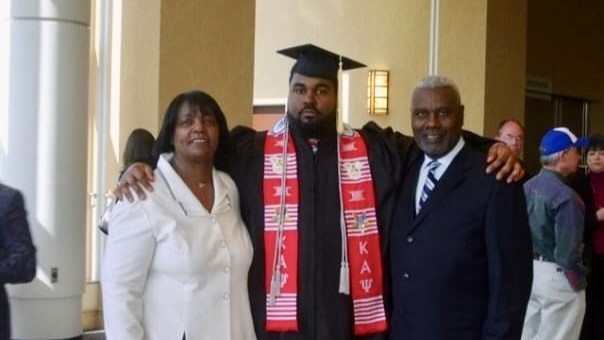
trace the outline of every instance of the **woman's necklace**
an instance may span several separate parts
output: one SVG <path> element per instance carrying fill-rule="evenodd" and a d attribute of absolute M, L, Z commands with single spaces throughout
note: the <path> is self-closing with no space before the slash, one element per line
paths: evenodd
<path fill-rule="evenodd" d="M 212 181 L 210 181 L 206 183 L 202 182 L 198 182 L 197 185 L 197 189 L 198 187 L 197 193 L 194 193 L 195 195 L 204 207 L 209 211 L 211 211 L 213 203 L 214 197 L 214 193 L 212 187 Z M 203 189 L 207 188 L 210 190 L 205 190 Z"/>
<path fill-rule="evenodd" d="M 212 185 L 212 182 L 206 182 L 208 183 L 200 182 L 197 185 L 197 187 L 200 189 L 204 189 L 204 188 Z"/>
<path fill-rule="evenodd" d="M 196 188 L 200 190 L 205 188 L 208 187 L 212 187 L 212 179 L 210 178 L 211 179 L 207 182 L 203 182 L 201 181 L 197 182 L 196 187 Z M 175 170 L 184 181 L 184 177 L 181 173 L 181 172 L 176 165 L 174 159 L 173 159 L 169 161 L 171 162 L 170 163 Z M 189 187 L 192 189 L 192 188 L 190 185 Z"/>

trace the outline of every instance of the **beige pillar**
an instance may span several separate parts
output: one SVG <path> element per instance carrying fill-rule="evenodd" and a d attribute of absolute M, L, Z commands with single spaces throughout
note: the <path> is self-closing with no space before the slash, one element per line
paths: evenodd
<path fill-rule="evenodd" d="M 454 80 L 459 86 L 463 101 L 466 107 L 465 128 L 490 137 L 494 135 L 499 121 L 505 118 L 514 118 L 522 121 L 524 116 L 524 90 L 526 67 L 526 46 L 527 4 L 523 1 L 486 1 L 461 0 L 457 1 L 440 1 L 439 60 L 438 73 Z"/>
<path fill-rule="evenodd" d="M 216 99 L 225 113 L 230 127 L 241 124 L 251 126 L 252 116 L 253 71 L 254 59 L 255 0 L 196 1 L 171 0 L 162 2 L 161 15 L 161 24 L 159 102 L 160 110 L 164 110 L 175 95 L 184 91 L 199 89 L 209 93 Z"/>
<path fill-rule="evenodd" d="M 3 76 L 0 82 L 0 145 L 0 173 L 2 181 L 21 190 L 24 194 L 33 241 L 37 249 L 37 277 L 32 283 L 7 286 L 10 304 L 12 339 L 65 339 L 81 335 L 81 309 L 84 284 L 84 255 L 86 196 L 86 126 L 88 99 L 88 85 L 90 1 L 71 0 L 55 1 L 42 0 L 20 1 L 1 1 L 0 8 L 0 72 Z"/>

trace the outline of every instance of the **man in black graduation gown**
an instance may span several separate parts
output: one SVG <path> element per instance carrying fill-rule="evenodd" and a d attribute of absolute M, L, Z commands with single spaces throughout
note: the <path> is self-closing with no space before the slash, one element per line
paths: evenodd
<path fill-rule="evenodd" d="M 240 191 L 242 213 L 254 245 L 254 259 L 249 276 L 249 290 L 258 339 L 384 339 L 384 333 L 371 336 L 357 337 L 353 335 L 354 322 L 351 296 L 338 293 L 341 255 L 340 206 L 339 193 L 337 131 L 336 127 L 337 93 L 337 60 L 318 53 L 311 53 L 299 57 L 291 72 L 287 108 L 287 117 L 290 131 L 296 145 L 299 187 L 298 248 L 299 257 L 298 314 L 299 332 L 277 333 L 265 333 L 266 303 L 265 282 L 264 206 L 262 189 L 264 164 L 264 147 L 267 131 L 257 132 L 249 128 L 237 127 L 232 132 L 234 151 L 232 175 Z M 366 142 L 371 173 L 374 180 L 378 219 L 382 249 L 386 249 L 390 219 L 401 172 L 401 160 L 411 146 L 412 140 L 397 133 L 381 130 L 375 123 L 369 123 L 359 131 Z"/>
<path fill-rule="evenodd" d="M 266 318 L 267 294 L 265 268 L 266 245 L 264 241 L 265 223 L 263 193 L 266 131 L 257 131 L 244 127 L 236 127 L 231 133 L 233 145 L 231 174 L 240 192 L 241 212 L 250 234 L 254 248 L 254 258 L 249 275 L 249 291 L 254 321 L 258 339 L 277 340 L 300 340 L 305 339 L 328 340 L 375 340 L 387 338 L 387 331 L 359 336 L 355 335 L 352 296 L 339 293 L 342 244 L 340 217 L 340 183 L 338 173 L 337 90 L 338 56 L 313 46 L 305 45 L 281 52 L 297 59 L 290 73 L 287 113 L 288 128 L 296 148 L 297 174 L 299 184 L 298 245 L 297 331 L 267 331 Z M 404 173 L 404 165 L 408 153 L 416 147 L 412 138 L 389 129 L 382 129 L 371 121 L 358 131 L 365 141 L 376 200 L 376 211 L 384 277 L 383 296 L 387 314 L 389 306 L 388 269 L 388 249 L 389 227 L 398 188 Z M 145 197 L 141 186 L 151 189 L 152 172 L 139 163 L 127 170 L 115 194 L 133 200 L 130 188 L 140 197 Z M 500 167 L 498 177 L 512 173 L 508 178 L 517 177 L 522 170 L 516 164 L 508 148 L 500 144 L 489 153 L 497 160 L 489 164 L 490 171 Z M 493 142 L 467 132 L 464 136 L 470 145 L 486 148 Z M 343 58 L 343 69 L 361 65 Z"/>

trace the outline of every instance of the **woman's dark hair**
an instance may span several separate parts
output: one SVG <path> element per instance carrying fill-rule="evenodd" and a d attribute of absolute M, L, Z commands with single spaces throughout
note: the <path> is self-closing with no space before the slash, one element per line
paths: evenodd
<path fill-rule="evenodd" d="M 128 168 L 129 165 L 134 162 L 139 161 L 143 159 L 148 159 L 152 155 L 153 147 L 155 139 L 153 135 L 146 129 L 139 128 L 132 131 L 127 140 L 124 151 L 123 155 L 123 159 L 124 169 Z"/>
<path fill-rule="evenodd" d="M 165 112 L 161 128 L 153 149 L 153 155 L 157 157 L 163 153 L 170 152 L 174 152 L 174 147 L 172 141 L 179 110 L 185 103 L 192 107 L 198 107 L 202 115 L 211 114 L 215 117 L 219 128 L 219 140 L 218 147 L 214 156 L 214 165 L 216 169 L 227 172 L 228 170 L 230 150 L 230 140 L 228 127 L 224 113 L 213 97 L 206 93 L 198 90 L 182 93 L 172 100 Z"/>
<path fill-rule="evenodd" d="M 594 135 L 589 138 L 589 142 L 586 149 L 589 151 L 604 150 L 604 135 L 600 134 L 595 134 L 597 135 Z"/>

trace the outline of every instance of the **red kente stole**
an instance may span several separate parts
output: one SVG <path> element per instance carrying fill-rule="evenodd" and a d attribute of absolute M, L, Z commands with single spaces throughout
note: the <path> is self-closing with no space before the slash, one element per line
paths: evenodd
<path fill-rule="evenodd" d="M 375 193 L 368 160 L 366 144 L 359 132 L 349 129 L 339 136 L 339 166 L 341 203 L 346 229 L 346 241 L 343 245 L 343 268 L 340 285 L 346 295 L 351 288 L 354 311 L 354 335 L 362 335 L 385 331 L 387 327 L 383 301 L 383 283 L 379 232 L 377 226 Z M 297 314 L 298 266 L 298 212 L 299 196 L 295 145 L 287 130 L 286 120 L 280 120 L 266 136 L 264 151 L 264 219 L 266 312 L 266 326 L 268 331 L 284 332 L 298 330 Z M 350 270 L 349 278 L 347 270 L 349 266 Z M 281 184 L 285 182 L 285 190 Z"/>

